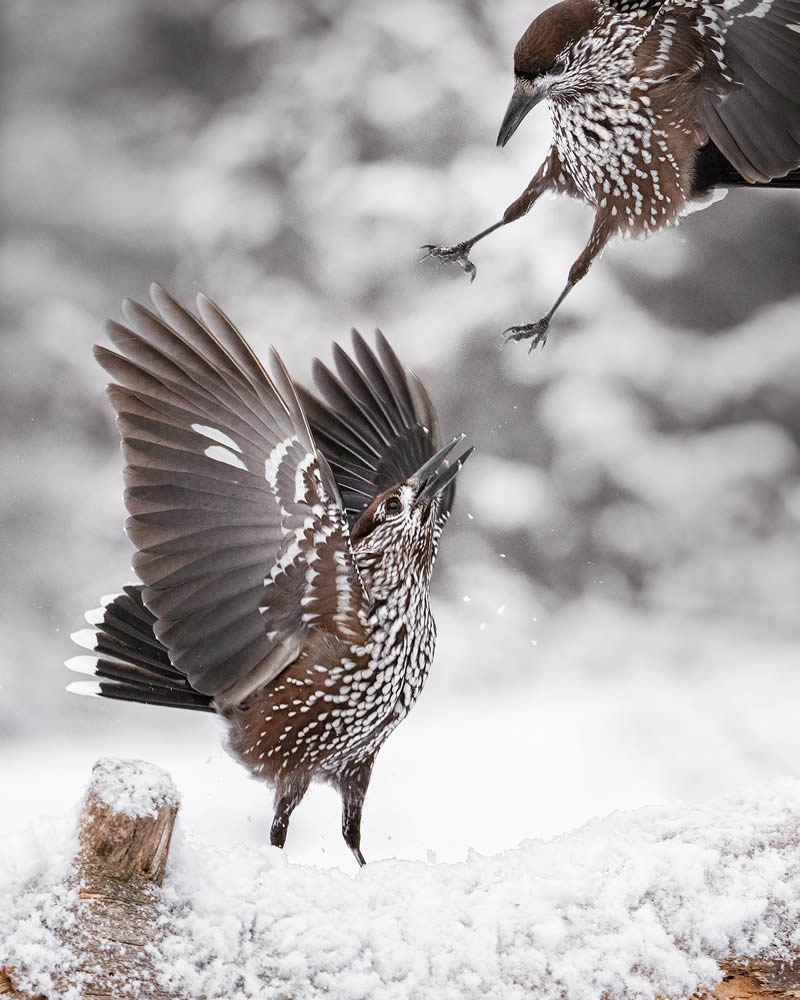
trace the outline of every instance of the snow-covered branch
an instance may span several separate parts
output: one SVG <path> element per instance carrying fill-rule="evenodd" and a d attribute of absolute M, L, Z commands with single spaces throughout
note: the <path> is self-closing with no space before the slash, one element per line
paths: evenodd
<path fill-rule="evenodd" d="M 797 997 L 800 990 L 800 782 L 785 780 L 744 798 L 697 806 L 618 813 L 549 842 L 532 841 L 495 857 L 474 856 L 459 864 L 376 862 L 353 874 L 291 865 L 280 851 L 201 848 L 180 836 L 166 865 L 179 800 L 167 774 L 137 762 L 105 761 L 96 766 L 81 818 L 77 855 L 71 865 L 46 858 L 18 866 L 9 886 L 9 903 L 0 917 L 0 992 L 15 998 L 136 996 L 143 999 L 303 1000 L 313 997 L 448 1000 L 530 997 L 577 1000 L 680 999 L 711 992 L 716 998 Z M 69 856 L 55 828 L 36 831 L 57 856 Z"/>

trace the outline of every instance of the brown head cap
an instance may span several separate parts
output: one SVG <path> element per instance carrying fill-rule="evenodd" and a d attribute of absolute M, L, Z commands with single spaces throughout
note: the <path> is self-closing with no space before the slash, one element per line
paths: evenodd
<path fill-rule="evenodd" d="M 514 72 L 520 76 L 535 77 L 551 72 L 561 53 L 580 37 L 591 29 L 600 14 L 595 0 L 563 0 L 544 11 L 533 21 L 518 42 L 514 56 Z"/>

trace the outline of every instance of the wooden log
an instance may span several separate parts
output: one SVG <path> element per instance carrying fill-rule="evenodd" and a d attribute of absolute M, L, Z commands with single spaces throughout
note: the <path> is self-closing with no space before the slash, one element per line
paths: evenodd
<path fill-rule="evenodd" d="M 75 889 L 74 924 L 67 941 L 76 958 L 76 966 L 54 977 L 54 988 L 61 993 L 77 986 L 85 1000 L 134 996 L 141 1000 L 174 1000 L 173 995 L 162 990 L 154 979 L 154 951 L 158 946 L 158 889 L 165 875 L 173 830 L 179 806 L 179 797 L 169 773 L 147 762 L 104 759 L 95 764 L 80 819 L 79 852 L 69 883 Z M 0 994 L 11 1000 L 47 1000 L 19 992 L 14 986 L 14 968 L 0 969 Z"/>
<path fill-rule="evenodd" d="M 45 996 L 40 994 L 35 997 L 17 990 L 12 979 L 15 969 L 8 967 L 0 968 L 0 996 L 2 996 L 7 1000 L 48 1000 Z"/>
<path fill-rule="evenodd" d="M 178 795 L 170 777 L 165 771 L 143 762 L 106 759 L 96 763 L 85 801 L 80 828 L 80 866 L 83 880 L 89 882 L 102 881 L 101 889 L 111 883 L 116 887 L 120 880 L 142 880 L 143 884 L 151 882 L 160 885 L 164 877 L 171 838 L 179 803 Z"/>
<path fill-rule="evenodd" d="M 158 886 L 163 880 L 180 799 L 168 773 L 146 762 L 105 759 L 95 765 L 83 808 L 79 835 L 80 849 L 74 881 L 78 890 L 77 929 L 73 944 L 78 956 L 78 968 L 69 974 L 70 981 L 83 981 L 82 994 L 86 998 L 122 996 L 124 990 L 144 1000 L 167 1000 L 168 995 L 154 982 L 152 947 L 158 945 L 157 918 Z"/>
<path fill-rule="evenodd" d="M 782 963 L 752 963 L 748 966 L 729 964 L 723 966 L 724 977 L 711 996 L 716 1000 L 793 1000 L 800 997 L 800 959 L 792 962 Z"/>
<path fill-rule="evenodd" d="M 800 961 L 789 963 L 755 963 L 748 967 L 729 965 L 723 965 L 724 978 L 712 993 L 703 995 L 702 1000 L 795 1000 L 800 997 Z M 11 977 L 13 969 L 0 969 L 0 994 L 8 1000 L 48 1000 L 42 996 L 34 997 L 15 991 Z M 95 996 L 107 996 L 110 994 L 95 994 Z"/>
<path fill-rule="evenodd" d="M 67 943 L 77 959 L 74 967 L 54 976 L 54 985 L 59 994 L 77 986 L 84 1000 L 133 996 L 141 1000 L 174 1000 L 173 995 L 162 990 L 154 978 L 154 950 L 158 948 L 158 888 L 163 879 L 179 803 L 177 792 L 168 773 L 146 762 L 105 759 L 95 765 L 80 820 L 78 856 L 69 881 L 74 890 L 74 924 Z M 0 970 L 0 993 L 12 1000 L 38 1000 L 14 989 L 14 969 Z"/>

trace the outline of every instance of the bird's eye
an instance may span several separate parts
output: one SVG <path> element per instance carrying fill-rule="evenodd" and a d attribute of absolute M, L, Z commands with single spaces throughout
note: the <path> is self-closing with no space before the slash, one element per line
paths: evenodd
<path fill-rule="evenodd" d="M 387 516 L 394 517 L 402 513 L 403 509 L 403 505 L 402 502 L 398 496 L 391 496 L 385 501 L 384 509 Z"/>
<path fill-rule="evenodd" d="M 556 60 L 552 66 L 550 71 L 551 75 L 560 75 L 564 72 L 566 68 L 565 64 L 563 60 Z"/>

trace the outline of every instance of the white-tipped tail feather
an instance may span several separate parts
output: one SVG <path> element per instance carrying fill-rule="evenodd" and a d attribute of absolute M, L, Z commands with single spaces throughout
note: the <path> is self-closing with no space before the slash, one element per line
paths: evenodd
<path fill-rule="evenodd" d="M 97 632 L 91 629 L 82 629 L 73 633 L 70 637 L 75 644 L 85 649 L 92 651 L 96 650 L 97 638 Z"/>
<path fill-rule="evenodd" d="M 83 696 L 94 697 L 99 697 L 101 693 L 101 688 L 99 682 L 87 681 L 73 682 L 66 686 L 66 690 L 71 693 Z"/>
<path fill-rule="evenodd" d="M 72 641 L 90 652 L 66 660 L 65 666 L 71 671 L 99 679 L 94 681 L 74 682 L 67 686 L 68 691 L 80 695 L 214 712 L 211 699 L 192 689 L 185 676 L 173 667 L 166 649 L 153 633 L 154 617 L 143 604 L 140 587 L 127 586 L 122 593 L 103 596 L 101 606 L 86 613 L 85 617 L 91 628 L 81 629 L 72 635 Z"/>
<path fill-rule="evenodd" d="M 73 672 L 91 676 L 95 676 L 97 671 L 98 658 L 84 655 L 77 655 L 65 661 L 65 665 L 69 670 Z"/>

